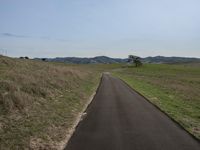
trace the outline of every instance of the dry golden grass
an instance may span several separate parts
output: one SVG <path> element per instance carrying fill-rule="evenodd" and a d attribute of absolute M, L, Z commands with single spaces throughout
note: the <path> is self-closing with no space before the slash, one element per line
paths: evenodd
<path fill-rule="evenodd" d="M 100 71 L 94 71 L 91 66 L 82 65 L 69 65 L 54 63 L 43 62 L 34 60 L 26 60 L 16 59 L 0 56 L 0 149 L 57 149 L 57 143 L 64 139 L 67 133 L 67 129 L 71 126 L 75 117 L 80 111 L 84 104 L 97 86 L 100 78 Z"/>
<path fill-rule="evenodd" d="M 64 88 L 70 89 L 74 87 L 78 82 L 80 80 L 85 77 L 87 73 L 76 69 L 70 66 L 64 66 L 54 65 L 46 63 L 29 60 L 14 60 L 9 58 L 1 57 L 0 62 L 2 68 L 0 72 L 3 72 L 0 77 L 1 93 L 0 92 L 1 97 L 0 101 L 2 104 L 3 108 L 6 112 L 6 113 L 14 111 L 25 111 L 25 109 L 32 104 L 35 99 L 39 98 L 43 98 L 50 97 L 56 94 Z"/>

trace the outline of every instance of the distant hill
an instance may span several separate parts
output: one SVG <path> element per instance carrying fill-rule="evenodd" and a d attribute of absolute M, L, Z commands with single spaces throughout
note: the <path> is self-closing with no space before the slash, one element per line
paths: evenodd
<path fill-rule="evenodd" d="M 54 62 L 58 62 L 71 63 L 78 64 L 95 64 L 100 63 L 104 64 L 119 63 L 123 63 L 127 62 L 128 59 L 115 58 L 111 58 L 106 56 L 96 56 L 98 57 L 88 58 L 72 57 L 64 57 L 48 58 L 44 58 L 48 61 Z M 37 58 L 35 59 L 39 59 L 41 58 Z"/>
<path fill-rule="evenodd" d="M 129 60 L 126 58 L 125 59 L 119 58 L 112 58 L 105 56 L 98 56 L 96 57 L 89 58 L 73 57 L 63 57 L 49 58 L 45 58 L 47 61 L 54 62 L 74 63 L 75 64 L 95 64 L 100 63 L 104 64 L 117 63 L 125 63 Z M 156 56 L 154 57 L 148 57 L 142 58 L 142 61 L 145 63 L 185 63 L 196 62 L 200 62 L 200 58 L 196 58 L 180 57 L 168 57 L 160 56 Z M 40 58 L 34 58 L 37 59 L 42 59 Z"/>
<path fill-rule="evenodd" d="M 143 58 L 143 61 L 147 63 L 185 63 L 196 62 L 200 62 L 200 58 L 196 58 L 182 57 L 168 57 L 160 56 L 156 56 L 154 57 L 149 57 Z"/>

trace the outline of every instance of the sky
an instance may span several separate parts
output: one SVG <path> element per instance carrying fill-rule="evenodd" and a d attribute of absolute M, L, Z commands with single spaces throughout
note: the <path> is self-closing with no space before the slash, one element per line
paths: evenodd
<path fill-rule="evenodd" d="M 130 54 L 137 55 L 142 57 L 159 55 L 166 56 L 200 57 L 200 0 L 0 0 L 0 54 L 16 57 L 22 56 L 37 57 L 69 57 L 73 56 L 82 57 L 90 57 L 104 55 L 112 57 L 126 58 Z"/>

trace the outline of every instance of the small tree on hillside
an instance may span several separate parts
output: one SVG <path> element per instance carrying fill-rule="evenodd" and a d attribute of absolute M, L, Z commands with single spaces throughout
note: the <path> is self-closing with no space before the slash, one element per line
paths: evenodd
<path fill-rule="evenodd" d="M 128 60 L 129 63 L 134 63 L 136 68 L 137 67 L 138 67 L 142 65 L 141 58 L 137 56 L 131 55 L 129 55 Z"/>

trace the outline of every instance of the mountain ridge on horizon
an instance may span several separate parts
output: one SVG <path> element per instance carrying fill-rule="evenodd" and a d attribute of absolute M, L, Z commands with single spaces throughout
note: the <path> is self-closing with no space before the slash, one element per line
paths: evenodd
<path fill-rule="evenodd" d="M 104 64 L 117 63 L 126 63 L 128 60 L 128 58 L 114 58 L 106 56 L 96 56 L 94 57 L 64 57 L 46 58 L 33 58 L 36 59 L 40 59 L 38 60 L 45 59 L 46 61 L 55 62 L 60 62 L 76 64 L 91 64 L 100 63 Z M 141 61 L 145 63 L 183 63 L 196 62 L 200 62 L 200 58 L 190 57 L 181 57 L 173 56 L 169 57 L 163 56 L 149 56 L 147 57 L 141 58 Z"/>

